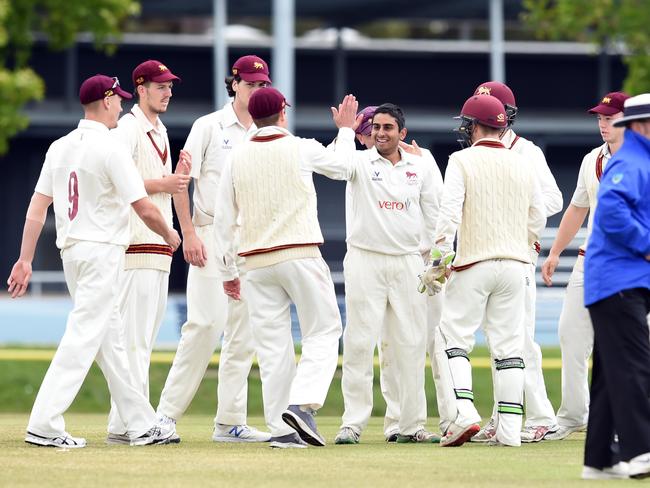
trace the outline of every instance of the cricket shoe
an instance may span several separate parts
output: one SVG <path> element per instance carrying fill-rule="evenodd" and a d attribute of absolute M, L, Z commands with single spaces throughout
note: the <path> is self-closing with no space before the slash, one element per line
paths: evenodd
<path fill-rule="evenodd" d="M 629 478 L 641 479 L 645 478 L 650 477 L 650 452 L 636 456 L 629 461 Z"/>
<path fill-rule="evenodd" d="M 86 439 L 73 437 L 65 431 L 62 436 L 49 437 L 37 435 L 28 431 L 25 438 L 25 442 L 31 444 L 44 447 L 77 448 L 82 448 L 86 446 Z"/>
<path fill-rule="evenodd" d="M 406 435 L 398 434 L 396 441 L 398 443 L 440 443 L 441 439 L 438 435 L 427 431 L 423 428 L 410 435 Z"/>
<path fill-rule="evenodd" d="M 318 432 L 317 426 L 314 417 L 315 413 L 313 409 L 309 408 L 305 411 L 302 410 L 299 405 L 290 405 L 286 411 L 282 414 L 282 418 L 285 423 L 296 430 L 301 439 L 313 446 L 326 446 L 325 440 L 322 435 Z"/>
<path fill-rule="evenodd" d="M 176 420 L 166 415 L 163 414 L 158 417 L 158 425 L 164 427 L 171 426 L 173 429 L 173 433 L 169 439 L 167 443 L 174 444 L 180 443 L 182 438 L 177 434 L 176 429 Z"/>
<path fill-rule="evenodd" d="M 455 447 L 460 446 L 471 439 L 474 436 L 481 430 L 479 424 L 471 424 L 465 427 L 462 427 L 453 422 L 448 428 L 446 433 L 440 441 L 440 447 Z"/>
<path fill-rule="evenodd" d="M 547 435 L 557 432 L 560 428 L 556 425 L 557 426 L 532 426 L 526 427 L 520 432 L 521 442 L 526 443 L 532 443 L 539 442 L 545 439 Z"/>
<path fill-rule="evenodd" d="M 297 448 L 307 448 L 307 443 L 301 439 L 297 432 L 293 432 L 293 433 L 282 436 L 275 437 L 271 437 L 269 447 L 278 449 Z"/>
<path fill-rule="evenodd" d="M 623 462 L 619 462 L 613 466 L 600 469 L 588 466 L 583 466 L 581 478 L 587 480 L 612 479 L 625 479 L 630 477 L 630 464 Z"/>
<path fill-rule="evenodd" d="M 130 437 L 126 433 L 122 434 L 111 433 L 109 432 L 106 439 L 106 444 L 113 445 L 130 445 L 131 441 Z"/>
<path fill-rule="evenodd" d="M 134 439 L 131 439 L 130 446 L 159 445 L 173 443 L 171 440 L 175 432 L 175 427 L 172 425 L 157 424 L 144 434 Z"/>
<path fill-rule="evenodd" d="M 334 439 L 334 443 L 338 445 L 353 444 L 359 444 L 360 434 L 349 427 L 342 427 Z"/>
<path fill-rule="evenodd" d="M 496 436 L 496 424 L 495 419 L 491 418 L 488 423 L 479 430 L 477 434 L 473 436 L 470 440 L 470 442 L 479 442 L 481 443 L 488 442 Z"/>
<path fill-rule="evenodd" d="M 214 430 L 212 438 L 213 442 L 269 442 L 271 438 L 271 434 L 267 432 L 263 432 L 256 429 L 245 424 L 241 425 L 234 425 L 216 424 Z"/>
<path fill-rule="evenodd" d="M 392 431 L 385 435 L 385 439 L 387 443 L 396 443 L 399 433 L 399 431 Z"/>
<path fill-rule="evenodd" d="M 544 440 L 562 440 L 566 438 L 573 433 L 583 431 L 586 429 L 587 425 L 580 425 L 578 426 L 569 427 L 563 426 L 559 426 L 558 430 L 552 433 L 548 433 L 545 435 Z"/>

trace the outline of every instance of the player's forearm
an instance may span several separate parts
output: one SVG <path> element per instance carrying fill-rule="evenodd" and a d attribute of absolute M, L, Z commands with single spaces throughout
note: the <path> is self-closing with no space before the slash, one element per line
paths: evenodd
<path fill-rule="evenodd" d="M 40 221 L 29 218 L 29 213 L 24 226 L 21 247 L 19 260 L 20 260 L 32 263 L 35 253 L 36 246 L 40 236 L 44 223 Z"/>
<path fill-rule="evenodd" d="M 578 231 L 582 225 L 588 213 L 589 209 L 570 204 L 564 214 L 562 219 L 555 239 L 549 253 L 550 254 L 558 256 L 562 253 L 575 237 Z"/>
<path fill-rule="evenodd" d="M 189 194 L 184 191 L 173 195 L 174 206 L 181 229 L 183 235 L 185 236 L 194 233 L 195 231 L 190 212 Z"/>
<path fill-rule="evenodd" d="M 149 229 L 164 238 L 169 234 L 170 229 L 165 221 L 163 216 L 159 209 L 147 198 L 144 198 L 132 204 L 137 214 Z"/>
<path fill-rule="evenodd" d="M 164 192 L 163 185 L 163 179 L 148 179 L 144 181 L 145 189 L 148 195 L 151 195 Z"/>

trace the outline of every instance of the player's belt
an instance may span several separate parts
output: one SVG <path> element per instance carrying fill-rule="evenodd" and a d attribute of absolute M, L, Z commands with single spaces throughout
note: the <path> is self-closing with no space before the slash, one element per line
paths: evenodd
<path fill-rule="evenodd" d="M 172 257 L 173 251 L 171 247 L 167 245 L 155 244 L 132 244 L 126 249 L 126 254 L 153 254 L 164 255 Z"/>
<path fill-rule="evenodd" d="M 578 255 L 584 257 L 586 254 L 584 249 L 580 248 L 578 251 Z"/>
<path fill-rule="evenodd" d="M 535 241 L 533 245 L 536 252 L 538 255 L 541 251 L 541 243 L 539 241 Z"/>

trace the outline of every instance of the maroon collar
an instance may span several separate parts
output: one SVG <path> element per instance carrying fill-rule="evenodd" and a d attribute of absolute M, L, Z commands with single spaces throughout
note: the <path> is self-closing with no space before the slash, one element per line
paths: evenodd
<path fill-rule="evenodd" d="M 286 136 L 286 134 L 280 133 L 276 134 L 273 134 L 265 136 L 255 136 L 250 139 L 251 141 L 256 142 L 269 142 Z"/>
<path fill-rule="evenodd" d="M 477 146 L 481 146 L 494 148 L 498 148 L 505 149 L 505 146 L 501 142 L 494 140 L 489 140 L 483 139 L 476 142 L 473 146 L 473 147 Z"/>

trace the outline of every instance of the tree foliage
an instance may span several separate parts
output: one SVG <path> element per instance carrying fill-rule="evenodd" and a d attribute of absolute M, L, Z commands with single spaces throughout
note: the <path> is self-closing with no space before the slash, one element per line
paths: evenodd
<path fill-rule="evenodd" d="M 629 93 L 634 94 L 650 91 L 650 0 L 524 0 L 525 13 L 524 18 L 535 30 L 538 36 L 554 40 L 569 39 L 594 43 L 602 47 L 618 44 L 623 47 L 623 60 L 628 69 L 627 77 L 623 89 Z"/>
<path fill-rule="evenodd" d="M 120 23 L 126 18 L 139 12 L 139 3 L 135 0 L 0 0 L 0 101 L 0 155 L 8 151 L 8 142 L 11 137 L 28 126 L 28 118 L 21 112 L 28 102 L 41 100 L 45 92 L 45 86 L 42 79 L 29 65 L 30 56 L 34 40 L 34 32 L 44 33 L 50 47 L 58 50 L 67 48 L 74 43 L 76 35 L 80 32 L 89 32 L 93 34 L 97 48 L 110 52 L 115 49 L 114 40 L 120 37 Z"/>

